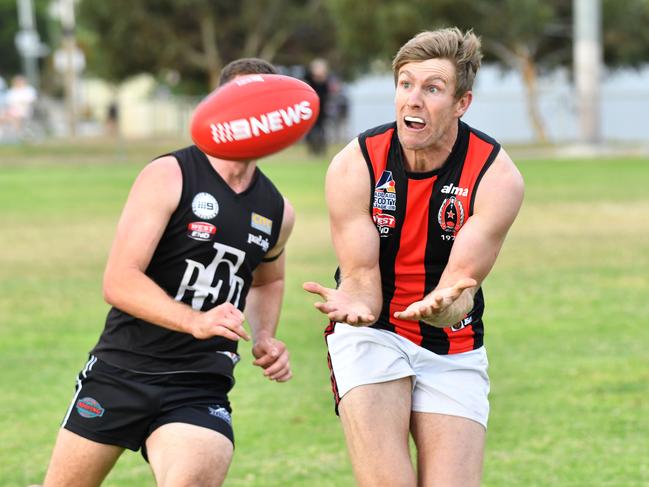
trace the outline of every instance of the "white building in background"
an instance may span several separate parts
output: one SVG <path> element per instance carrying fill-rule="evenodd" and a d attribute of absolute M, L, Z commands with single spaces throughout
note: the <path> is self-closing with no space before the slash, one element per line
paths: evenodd
<path fill-rule="evenodd" d="M 474 85 L 474 97 L 472 105 L 463 119 L 478 130 L 482 130 L 504 143 L 535 143 L 533 131 L 528 117 L 524 85 L 519 75 L 511 71 L 503 71 L 494 66 L 485 65 L 481 68 Z M 623 70 L 607 72 L 602 83 L 601 98 L 601 128 L 603 140 L 609 142 L 622 141 L 649 142 L 649 128 L 646 123 L 646 115 L 649 111 L 649 65 L 641 70 Z M 540 110 L 550 142 L 572 142 L 578 138 L 578 121 L 572 83 L 565 69 L 540 78 L 538 83 Z M 394 119 L 394 84 L 392 74 L 360 78 L 348 86 L 350 105 L 348 128 L 351 136 L 371 127 Z"/>
<path fill-rule="evenodd" d="M 113 89 L 103 81 L 85 80 L 82 86 L 82 105 L 95 121 L 95 130 L 102 130 L 110 101 L 117 100 L 119 112 L 119 131 L 123 137 L 140 138 L 166 136 L 187 137 L 189 122 L 193 110 L 200 98 L 172 96 L 159 87 L 152 76 L 143 75 L 132 78 Z M 520 77 L 512 71 L 503 71 L 494 66 L 487 65 L 482 67 L 476 79 L 473 104 L 463 119 L 473 126 L 487 133 L 503 143 L 534 143 L 535 139 L 528 116 L 524 86 Z M 649 142 L 649 130 L 646 123 L 646 115 L 649 111 L 649 65 L 641 70 L 620 70 L 605 73 L 601 91 L 601 131 L 605 142 Z M 341 142 L 349 139 L 368 128 L 394 120 L 394 87 L 392 74 L 365 76 L 347 85 L 346 91 L 349 101 L 348 121 L 337 128 L 345 127 L 346 134 L 338 133 L 336 138 Z M 574 89 L 567 70 L 559 70 L 538 80 L 540 110 L 550 142 L 563 143 L 577 140 L 578 122 Z M 80 131 L 89 135 L 93 130 Z"/>

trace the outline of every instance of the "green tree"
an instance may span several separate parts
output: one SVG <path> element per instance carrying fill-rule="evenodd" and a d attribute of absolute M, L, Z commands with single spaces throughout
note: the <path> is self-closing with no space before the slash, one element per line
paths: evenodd
<path fill-rule="evenodd" d="M 88 52 L 89 68 L 100 75 L 117 80 L 142 72 L 161 73 L 172 70 L 178 72 L 185 83 L 203 91 L 206 84 L 215 87 L 223 64 L 239 57 L 257 56 L 279 64 L 290 64 L 307 61 L 314 55 L 328 55 L 333 45 L 333 29 L 327 13 L 320 0 L 226 0 L 222 1 L 186 0 L 142 0 L 135 2 L 128 0 L 82 0 L 79 11 L 80 39 Z"/>
<path fill-rule="evenodd" d="M 350 74 L 362 72 L 373 65 L 374 60 L 379 59 L 386 65 L 402 43 L 419 31 L 454 25 L 464 29 L 472 28 L 482 39 L 486 62 L 494 62 L 520 74 L 526 88 L 528 115 L 537 139 L 544 142 L 547 138 L 544 124 L 538 108 L 538 75 L 556 66 L 572 66 L 572 0 L 412 0 L 408 2 L 382 2 L 378 0 L 329 0 L 329 5 L 337 27 L 340 48 L 343 53 L 342 63 Z M 638 66 L 649 61 L 649 0 L 603 0 L 603 37 L 604 59 L 607 67 Z"/>
<path fill-rule="evenodd" d="M 16 48 L 15 41 L 15 36 L 20 29 L 18 21 L 18 17 L 17 4 L 16 0 L 0 0 L 0 75 L 6 77 L 23 72 L 22 61 L 19 53 Z M 49 38 L 49 18 L 47 14 L 47 9 L 49 0 L 33 0 L 35 19 L 35 24 L 42 42 L 47 42 Z"/>

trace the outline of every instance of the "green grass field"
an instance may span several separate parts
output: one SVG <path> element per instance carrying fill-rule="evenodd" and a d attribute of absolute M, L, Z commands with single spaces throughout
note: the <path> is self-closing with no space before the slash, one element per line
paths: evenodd
<path fill-rule="evenodd" d="M 649 486 L 649 318 L 649 159 L 625 158 L 594 160 L 517 160 L 527 184 L 526 202 L 492 273 L 486 282 L 486 342 L 491 361 L 492 406 L 485 462 L 484 486 Z M 107 308 L 101 298 L 101 276 L 117 219 L 133 178 L 147 160 L 178 145 L 173 142 L 145 142 L 119 146 L 95 141 L 74 145 L 50 144 L 34 147 L 0 146 L 0 486 L 21 486 L 42 481 L 57 430 L 73 393 L 75 377 L 100 333 Z M 238 444 L 226 486 L 352 486 L 353 480 L 339 423 L 333 412 L 323 336 L 324 320 L 312 307 L 313 298 L 301 290 L 301 282 L 313 279 L 330 284 L 335 262 L 330 243 L 322 186 L 327 161 L 307 159 L 299 146 L 261 165 L 293 203 L 299 217 L 288 251 L 288 279 L 279 335 L 291 349 L 294 379 L 286 384 L 268 383 L 251 364 L 250 346 L 244 345 L 232 399 Z M 126 452 L 106 482 L 107 486 L 153 486 L 150 471 L 138 453 Z"/>

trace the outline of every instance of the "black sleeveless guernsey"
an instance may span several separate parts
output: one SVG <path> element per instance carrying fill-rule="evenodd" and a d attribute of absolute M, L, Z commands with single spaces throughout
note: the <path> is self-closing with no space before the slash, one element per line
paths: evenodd
<path fill-rule="evenodd" d="M 425 173 L 407 172 L 404 167 L 402 148 L 399 142 L 395 123 L 380 126 L 362 133 L 358 138 L 371 177 L 371 194 L 370 207 L 373 219 L 380 236 L 380 266 L 382 282 L 383 306 L 378 321 L 372 326 L 394 332 L 437 354 L 453 354 L 476 349 L 483 345 L 483 322 L 484 300 L 481 288 L 476 292 L 473 309 L 460 322 L 443 329 L 419 322 L 396 319 L 394 313 L 421 299 L 435 288 L 448 261 L 456 234 L 471 216 L 477 187 L 482 177 L 498 153 L 501 146 L 493 139 L 460 121 L 457 139 L 450 155 L 441 168 Z"/>
<path fill-rule="evenodd" d="M 195 310 L 206 311 L 229 300 L 240 310 L 244 309 L 254 270 L 277 241 L 283 217 L 284 200 L 271 181 L 257 167 L 249 187 L 242 193 L 235 193 L 220 176 L 203 153 L 193 145 L 172 153 L 179 163 L 183 178 L 181 199 L 178 206 L 172 215 L 145 273 L 172 297 L 191 306 Z M 216 373 L 232 378 L 233 369 L 238 359 L 236 342 L 221 337 L 199 340 L 188 334 L 173 331 L 139 319 L 113 307 L 108 314 L 104 330 L 97 344 L 91 352 L 105 362 L 118 367 L 139 372 L 152 373 L 186 372 L 190 371 Z"/>

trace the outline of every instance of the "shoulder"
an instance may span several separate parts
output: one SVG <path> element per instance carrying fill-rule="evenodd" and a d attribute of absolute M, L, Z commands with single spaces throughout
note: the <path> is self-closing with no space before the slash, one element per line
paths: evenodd
<path fill-rule="evenodd" d="M 480 206 L 485 206 L 497 202 L 513 208 L 517 211 L 522 202 L 524 194 L 524 181 L 521 173 L 505 150 L 501 146 L 493 162 L 486 172 L 478 188 L 476 196 L 476 209 L 478 210 Z"/>
<path fill-rule="evenodd" d="M 170 155 L 166 155 L 153 160 L 143 168 L 137 177 L 131 191 L 132 194 L 138 194 L 155 199 L 157 203 L 166 208 L 175 208 L 179 202 L 182 189 L 182 173 L 180 167 L 176 158 Z"/>
<path fill-rule="evenodd" d="M 171 183 L 182 180 L 182 174 L 179 162 L 173 155 L 169 154 L 169 155 L 160 156 L 149 163 L 142 169 L 138 178 L 143 178 Z"/>
<path fill-rule="evenodd" d="M 334 175 L 341 176 L 350 176 L 356 173 L 360 170 L 367 172 L 365 160 L 358 138 L 355 138 L 333 157 L 329 166 L 328 175 L 333 173 Z"/>

